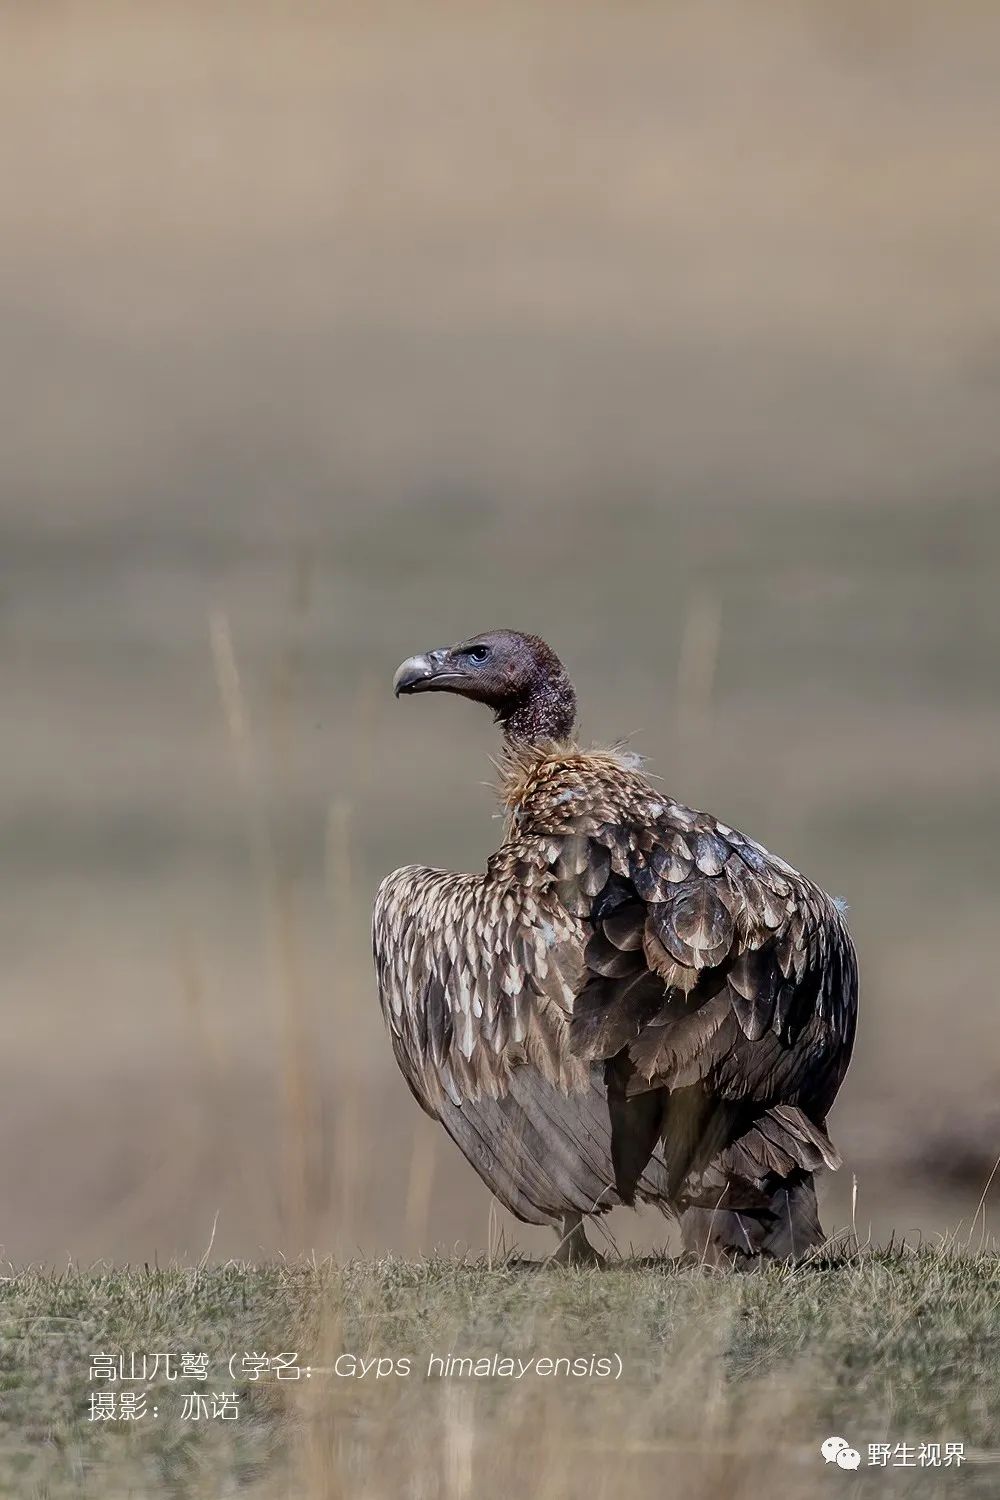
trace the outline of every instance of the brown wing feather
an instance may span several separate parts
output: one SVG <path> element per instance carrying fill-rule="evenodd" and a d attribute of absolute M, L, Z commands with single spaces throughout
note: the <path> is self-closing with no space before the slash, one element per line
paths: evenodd
<path fill-rule="evenodd" d="M 556 895 L 554 867 L 568 857 L 561 841 L 524 839 L 505 845 L 490 861 L 485 876 L 458 875 L 417 866 L 396 870 L 378 888 L 373 917 L 373 947 L 382 1008 L 401 1069 L 424 1108 L 435 1114 L 444 1095 L 455 1103 L 507 1093 L 511 1067 L 528 1061 L 557 1088 L 588 1085 L 589 1073 L 569 1052 L 567 1023 L 580 982 L 584 938 L 581 920 L 570 913 Z"/>
<path fill-rule="evenodd" d="M 786 864 L 706 815 L 664 801 L 659 819 L 623 839 L 617 827 L 611 865 L 623 883 L 621 899 L 604 915 L 597 906 L 585 957 L 589 974 L 572 1022 L 573 1050 L 582 1057 L 607 1057 L 615 1046 L 627 1046 L 634 1070 L 632 1092 L 651 1087 L 679 1088 L 698 1082 L 721 1098 L 808 1105 L 822 1120 L 845 1073 L 853 1040 L 857 997 L 856 956 L 836 903 Z M 648 985 L 649 974 L 663 981 L 659 1005 Z M 608 837 L 605 828 L 597 828 L 594 839 Z"/>
<path fill-rule="evenodd" d="M 490 861 L 485 876 L 454 875 L 420 867 L 404 868 L 385 879 L 377 894 L 373 918 L 373 945 L 381 1004 L 401 1071 L 422 1108 L 439 1120 L 495 1195 L 523 1220 L 557 1224 L 566 1211 L 598 1212 L 621 1200 L 603 1068 L 571 1055 L 568 1022 L 582 982 L 585 925 L 561 901 L 558 889 L 569 880 L 579 889 L 606 884 L 610 859 L 603 850 L 591 862 L 588 842 L 523 836 L 504 845 Z M 637 1161 L 629 1160 L 626 1196 L 666 1201 L 668 1180 L 661 1160 L 651 1159 L 655 1138 Z M 645 1117 L 646 1107 L 623 1099 L 619 1114 L 626 1119 Z"/>

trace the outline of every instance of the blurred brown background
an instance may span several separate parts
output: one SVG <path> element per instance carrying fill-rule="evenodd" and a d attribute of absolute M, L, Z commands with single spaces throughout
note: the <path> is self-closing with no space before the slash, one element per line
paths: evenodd
<path fill-rule="evenodd" d="M 760 5 L 7 5 L 0 23 L 2 578 L 0 597 L 3 1039 L 0 1061 L 0 1240 L 10 1258 L 150 1259 L 212 1255 L 486 1244 L 487 1192 L 411 1100 L 390 1059 L 369 971 L 367 921 L 375 883 L 391 866 L 416 860 L 478 868 L 492 845 L 488 715 L 450 699 L 392 703 L 388 683 L 402 656 L 499 623 L 542 631 L 576 676 L 588 738 L 631 735 L 673 792 L 745 827 L 849 901 L 863 965 L 863 1015 L 855 1063 L 832 1121 L 848 1167 L 824 1186 L 829 1224 L 850 1220 L 851 1171 L 859 1176 L 859 1230 L 932 1233 L 971 1218 L 1000 1143 L 997 980 L 1000 580 L 1000 15 L 994 5 L 826 2 Z M 662 1220 L 619 1213 L 610 1226 L 620 1245 L 662 1241 Z"/>

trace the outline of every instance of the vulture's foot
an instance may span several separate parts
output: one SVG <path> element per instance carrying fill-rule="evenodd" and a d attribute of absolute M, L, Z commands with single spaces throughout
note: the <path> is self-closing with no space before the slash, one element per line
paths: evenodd
<path fill-rule="evenodd" d="M 564 1215 L 559 1243 L 551 1258 L 555 1262 L 562 1265 L 604 1267 L 605 1259 L 590 1243 L 585 1233 L 582 1213 L 572 1213 Z"/>

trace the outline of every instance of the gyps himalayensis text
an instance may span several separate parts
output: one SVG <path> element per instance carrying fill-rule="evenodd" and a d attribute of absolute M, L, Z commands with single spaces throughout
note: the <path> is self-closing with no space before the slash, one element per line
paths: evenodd
<path fill-rule="evenodd" d="M 628 755 L 580 749 L 573 741 L 576 696 L 561 662 L 539 637 L 500 630 L 406 660 L 395 674 L 396 695 L 445 690 L 487 704 L 503 727 L 501 794 L 508 814 L 505 837 L 481 874 L 458 874 L 412 865 L 391 873 L 378 889 L 373 914 L 373 944 L 380 999 L 398 1065 L 420 1105 L 442 1125 L 499 1200 L 523 1221 L 556 1227 L 564 1260 L 594 1258 L 582 1226 L 585 1216 L 642 1199 L 679 1218 L 685 1248 L 709 1263 L 744 1265 L 761 1258 L 795 1258 L 822 1241 L 813 1180 L 816 1169 L 839 1165 L 825 1122 L 848 1066 L 855 1032 L 858 982 L 855 952 L 839 905 L 799 872 L 736 830 L 661 793 Z"/>

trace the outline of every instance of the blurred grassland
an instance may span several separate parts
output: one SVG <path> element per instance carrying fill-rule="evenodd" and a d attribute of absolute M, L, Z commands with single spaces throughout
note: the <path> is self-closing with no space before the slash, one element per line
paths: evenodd
<path fill-rule="evenodd" d="M 490 1204 L 478 1181 L 411 1103 L 382 1036 L 366 949 L 371 893 L 385 870 L 410 860 L 479 868 L 492 844 L 488 717 L 450 700 L 392 704 L 388 683 L 402 656 L 499 623 L 540 630 L 564 656 L 579 689 L 586 738 L 630 736 L 673 792 L 748 829 L 850 902 L 865 986 L 857 1058 L 831 1123 L 848 1167 L 825 1186 L 827 1220 L 847 1223 L 856 1172 L 861 1234 L 939 1230 L 972 1216 L 1000 1147 L 995 969 L 1000 633 L 1000 200 L 996 194 L 1000 13 L 986 4 L 831 3 L 766 6 L 380 6 L 8 5 L 0 18 L 1 319 L 0 658 L 4 751 L 0 782 L 4 1044 L 0 1068 L 0 1239 L 12 1259 L 196 1257 L 211 1254 L 400 1252 L 488 1242 Z M 620 1214 L 609 1225 L 618 1245 L 661 1243 L 663 1221 Z"/>
<path fill-rule="evenodd" d="M 499 1259 L 432 1258 L 417 1265 L 396 1259 L 327 1263 L 21 1273 L 0 1283 L 0 1494 L 88 1497 L 151 1495 L 280 1497 L 533 1495 L 549 1500 L 576 1496 L 798 1497 L 841 1493 L 846 1482 L 861 1495 L 930 1500 L 993 1495 L 1000 1454 L 1000 1363 L 993 1319 L 1000 1291 L 997 1254 L 954 1241 L 918 1251 L 838 1254 L 813 1266 L 723 1279 L 659 1262 L 620 1263 L 604 1272 L 559 1270 Z M 166 1379 L 126 1386 L 88 1379 L 95 1354 L 140 1356 L 164 1349 L 208 1355 L 206 1380 Z M 606 1360 L 619 1377 L 574 1376 L 545 1365 L 518 1378 L 440 1373 L 448 1355 L 458 1360 Z M 147 1391 L 145 1415 L 132 1422 L 90 1422 L 90 1392 Z M 241 1413 L 236 1421 L 182 1419 L 184 1394 L 235 1392 Z M 862 1469 L 849 1481 L 822 1463 L 820 1444 L 839 1434 L 862 1454 Z M 242 1355 L 297 1354 L 300 1379 L 249 1378 Z M 962 1469 L 917 1467 L 919 1444 L 964 1442 Z M 909 1444 L 912 1467 L 870 1468 L 868 1443 Z M 365 1358 L 369 1374 L 349 1376 Z"/>

